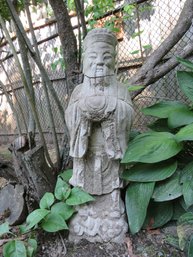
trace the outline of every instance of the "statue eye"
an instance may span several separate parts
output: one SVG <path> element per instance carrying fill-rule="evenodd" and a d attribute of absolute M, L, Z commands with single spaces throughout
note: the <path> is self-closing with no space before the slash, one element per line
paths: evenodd
<path fill-rule="evenodd" d="M 104 60 L 108 60 L 112 59 L 112 56 L 110 55 L 105 55 L 104 58 Z"/>
<path fill-rule="evenodd" d="M 90 57 L 88 58 L 92 59 L 96 59 L 97 56 L 93 54 L 92 54 L 88 56 Z"/>

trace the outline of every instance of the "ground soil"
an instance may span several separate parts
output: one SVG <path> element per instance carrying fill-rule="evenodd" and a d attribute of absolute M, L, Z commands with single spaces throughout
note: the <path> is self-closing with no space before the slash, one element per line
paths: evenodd
<path fill-rule="evenodd" d="M 66 235 L 62 234 L 56 234 L 52 235 L 43 233 L 39 234 L 39 244 L 37 257 L 98 257 L 185 257 L 186 254 L 173 246 L 167 243 L 167 237 L 176 237 L 176 229 L 175 224 L 171 224 L 163 228 L 158 230 L 146 231 L 142 231 L 137 234 L 133 236 L 128 234 L 126 238 L 124 243 L 120 245 L 113 243 L 91 243 L 87 241 L 83 240 L 78 244 L 74 244 L 65 239 Z"/>
<path fill-rule="evenodd" d="M 84 240 L 79 243 L 75 245 L 67 240 L 67 234 L 63 232 L 61 233 L 49 234 L 51 233 L 38 232 L 37 237 L 38 245 L 38 249 L 36 257 L 101 257 L 183 257 L 187 256 L 186 254 L 170 244 L 166 243 L 168 238 L 176 238 L 176 228 L 175 224 L 169 224 L 162 229 L 156 230 L 142 231 L 137 234 L 132 236 L 128 234 L 124 242 L 120 245 L 113 243 L 91 243 Z M 9 152 L 5 146 L 4 147 L 0 146 L 0 161 L 11 161 L 11 156 Z M 4 186 L 6 183 L 5 179 L 0 178 L 0 188 Z M 0 256 L 2 256 L 2 247 L 0 243 Z"/>

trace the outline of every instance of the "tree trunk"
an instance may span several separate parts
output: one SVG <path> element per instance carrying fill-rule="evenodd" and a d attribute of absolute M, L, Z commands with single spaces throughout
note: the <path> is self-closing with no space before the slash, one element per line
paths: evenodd
<path fill-rule="evenodd" d="M 57 21 L 58 31 L 58 32 L 60 39 L 63 52 L 63 56 L 65 64 L 67 95 L 67 102 L 72 92 L 74 88 L 79 83 L 79 66 L 77 56 L 77 51 L 78 53 L 76 38 L 74 34 L 67 8 L 63 0 L 49 0 L 49 2 L 54 12 L 55 17 Z M 69 150 L 69 137 L 66 125 L 64 127 L 64 134 L 62 142 L 61 155 L 62 167 L 63 169 L 69 167 L 73 166 L 72 165 L 71 159 L 68 154 Z"/>
<path fill-rule="evenodd" d="M 78 69 L 77 56 L 77 47 L 76 38 L 73 32 L 73 30 L 67 8 L 63 0 L 56 0 L 58 1 L 53 0 L 49 0 L 51 6 L 54 12 L 55 17 L 57 21 L 58 29 L 58 33 L 61 41 L 63 53 L 63 57 L 65 62 L 65 68 L 67 77 L 73 76 L 73 75 L 77 73 Z"/>
<path fill-rule="evenodd" d="M 56 177 L 52 169 L 48 165 L 44 153 L 44 148 L 41 146 L 34 147 L 33 149 L 29 150 L 29 146 L 28 141 L 26 137 L 23 136 L 18 138 L 12 143 L 11 148 L 13 159 L 13 163 L 15 174 L 17 179 L 23 186 L 25 190 L 26 194 L 26 201 L 28 206 L 28 210 L 32 210 L 40 200 L 42 196 L 43 196 L 45 192 L 52 192 L 54 188 L 56 180 Z"/>

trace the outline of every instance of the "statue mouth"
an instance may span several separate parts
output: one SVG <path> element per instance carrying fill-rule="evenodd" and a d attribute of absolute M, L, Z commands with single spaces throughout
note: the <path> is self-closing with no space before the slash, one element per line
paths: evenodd
<path fill-rule="evenodd" d="M 96 71 L 96 75 L 102 76 L 103 74 L 104 76 L 104 70 L 101 66 L 101 68 L 97 68 Z"/>
<path fill-rule="evenodd" d="M 98 67 L 97 66 L 96 71 L 103 71 L 103 67 Z"/>

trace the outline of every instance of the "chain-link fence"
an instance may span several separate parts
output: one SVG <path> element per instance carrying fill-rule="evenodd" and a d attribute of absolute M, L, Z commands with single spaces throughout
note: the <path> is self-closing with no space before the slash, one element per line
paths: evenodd
<path fill-rule="evenodd" d="M 122 9 L 120 8 L 115 14 L 118 25 L 121 29 L 117 36 L 119 41 L 118 50 L 118 79 L 126 84 L 129 79 L 142 65 L 146 59 L 163 41 L 169 34 L 176 24 L 184 4 L 185 0 L 154 0 L 140 1 L 144 3 L 136 5 L 132 5 L 132 1 L 126 0 L 125 3 L 129 7 Z M 62 104 L 65 109 L 66 103 L 66 98 L 65 73 L 62 67 L 60 51 L 60 41 L 57 32 L 56 23 L 54 22 L 35 30 L 43 63 L 53 83 L 53 87 L 57 93 Z M 134 124 L 135 128 L 143 130 L 149 120 L 140 112 L 141 108 L 152 104 L 161 99 L 182 99 L 183 97 L 178 88 L 175 76 L 175 69 L 158 81 L 147 88 L 139 95 L 134 100 L 134 107 L 136 112 L 136 116 Z M 24 126 L 17 102 L 15 98 L 19 101 L 26 118 L 28 117 L 27 99 L 21 82 L 19 73 L 13 57 L 10 55 L 4 59 L 2 54 L 1 59 L 0 72 L 2 82 L 6 83 L 8 92 L 15 104 L 21 122 L 21 126 L 24 132 Z M 51 133 L 49 125 L 48 113 L 46 105 L 45 97 L 38 69 L 33 61 L 30 59 L 33 76 L 36 104 L 38 111 L 40 120 L 44 133 L 49 136 Z M 16 132 L 16 124 L 14 121 L 12 112 L 6 100 L 5 94 L 1 93 L 0 96 L 0 142 L 5 142 L 12 139 Z M 63 131 L 62 121 L 51 95 L 50 95 L 56 128 L 57 134 L 62 135 Z M 176 50 L 185 45 L 193 39 L 193 25 L 182 39 L 169 54 L 169 56 L 174 55 Z M 9 51 L 8 44 L 1 47 L 1 51 Z M 10 84 L 13 85 L 14 91 L 11 89 Z M 15 45 L 19 51 L 16 40 Z M 103 19 L 110 19 L 108 17 Z"/>

